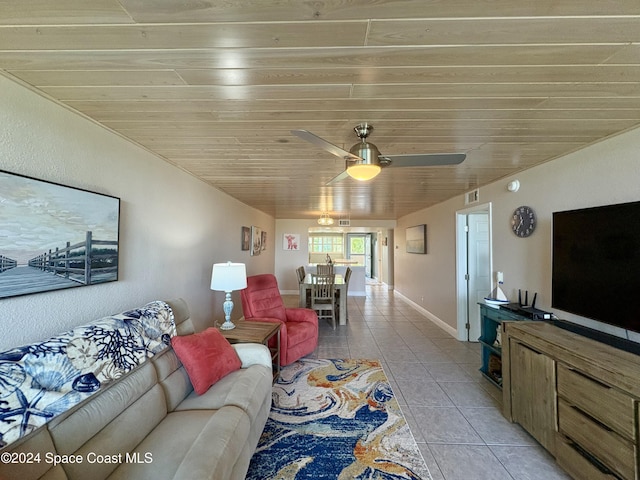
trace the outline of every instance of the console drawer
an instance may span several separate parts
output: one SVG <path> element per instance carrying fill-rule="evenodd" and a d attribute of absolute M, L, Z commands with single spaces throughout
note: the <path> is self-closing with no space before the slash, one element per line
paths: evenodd
<path fill-rule="evenodd" d="M 635 427 L 634 400 L 620 391 L 616 390 L 564 366 L 559 363 L 557 371 L 557 385 L 558 395 L 570 403 L 629 440 L 635 440 Z"/>
<path fill-rule="evenodd" d="M 578 451 L 570 440 L 560 434 L 556 437 L 556 460 L 559 465 L 575 479 L 586 480 L 618 480 L 615 476 L 600 469 Z"/>
<path fill-rule="evenodd" d="M 570 405 L 562 399 L 558 400 L 558 425 L 559 431 L 576 442 L 582 448 L 625 479 L 635 479 L 635 453 L 633 444 Z"/>

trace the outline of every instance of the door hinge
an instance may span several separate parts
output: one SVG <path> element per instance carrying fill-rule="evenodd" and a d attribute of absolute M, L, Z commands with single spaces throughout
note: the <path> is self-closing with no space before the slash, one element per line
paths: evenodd
<path fill-rule="evenodd" d="M 465 281 L 469 281 L 470 280 L 470 276 L 467 272 L 467 274 L 465 274 L 464 279 L 465 277 Z"/>
<path fill-rule="evenodd" d="M 470 330 L 470 324 L 468 321 L 465 325 L 466 330 Z"/>

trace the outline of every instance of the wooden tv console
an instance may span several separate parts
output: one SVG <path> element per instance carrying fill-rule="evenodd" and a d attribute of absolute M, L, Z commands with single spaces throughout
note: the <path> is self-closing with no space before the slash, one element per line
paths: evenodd
<path fill-rule="evenodd" d="M 612 479 L 639 480 L 639 448 L 640 356 L 610 346 L 557 327 L 549 323 L 536 321 L 503 322 L 502 363 L 504 417 L 518 423 L 555 457 L 558 464 L 574 478 L 591 480 Z"/>

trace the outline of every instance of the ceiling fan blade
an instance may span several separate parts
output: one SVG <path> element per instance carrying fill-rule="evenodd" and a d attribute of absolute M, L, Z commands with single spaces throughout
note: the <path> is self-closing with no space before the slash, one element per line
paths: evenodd
<path fill-rule="evenodd" d="M 330 185 L 341 181 L 345 179 L 349 176 L 346 170 L 344 171 L 326 183 L 326 185 Z"/>
<path fill-rule="evenodd" d="M 311 143 L 343 159 L 358 159 L 360 158 L 343 149 L 306 130 L 291 130 L 291 133 L 306 141 Z"/>
<path fill-rule="evenodd" d="M 390 167 L 410 167 L 431 166 L 454 165 L 460 164 L 466 158 L 466 154 L 460 153 L 442 153 L 438 154 L 416 154 L 394 155 L 384 155 L 383 157 L 391 161 Z"/>

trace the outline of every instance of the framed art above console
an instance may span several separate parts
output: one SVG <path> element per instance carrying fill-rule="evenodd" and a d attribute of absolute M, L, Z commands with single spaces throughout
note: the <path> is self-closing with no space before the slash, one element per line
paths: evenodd
<path fill-rule="evenodd" d="M 120 199 L 115 197 L 6 172 L 0 170 L 0 298 L 90 285 L 118 280 L 119 223 Z"/>

